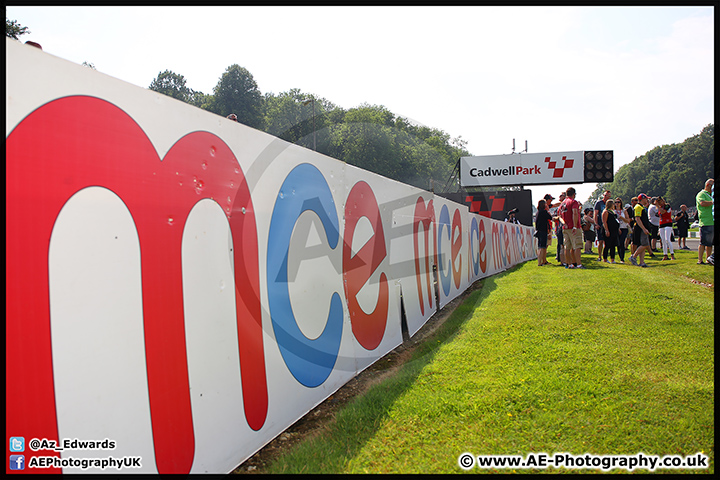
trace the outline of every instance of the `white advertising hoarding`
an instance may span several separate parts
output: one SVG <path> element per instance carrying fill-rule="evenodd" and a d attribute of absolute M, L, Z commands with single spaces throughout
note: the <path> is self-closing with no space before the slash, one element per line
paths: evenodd
<path fill-rule="evenodd" d="M 481 156 L 460 157 L 460 182 L 462 187 L 483 186 L 503 186 L 583 183 L 584 179 L 583 170 L 583 151 L 562 152 Z"/>
<path fill-rule="evenodd" d="M 510 224 L 469 213 L 467 207 L 374 174 L 167 97 L 58 58 L 11 39 L 6 40 L 6 451 L 19 451 L 10 439 L 29 441 L 21 464 L 6 463 L 6 474 L 21 468 L 32 473 L 228 473 L 363 370 L 402 343 L 403 321 L 412 337 L 436 311 L 477 280 L 536 257 L 531 227 Z M 96 451 L 87 450 L 81 443 L 96 442 Z"/>

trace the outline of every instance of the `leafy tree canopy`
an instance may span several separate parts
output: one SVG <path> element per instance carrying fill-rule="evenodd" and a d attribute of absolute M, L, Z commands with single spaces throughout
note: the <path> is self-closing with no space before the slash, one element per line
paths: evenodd
<path fill-rule="evenodd" d="M 695 206 L 695 196 L 709 178 L 714 178 L 714 124 L 709 124 L 697 135 L 686 139 L 683 143 L 659 146 L 647 152 L 630 163 L 620 167 L 611 183 L 597 184 L 597 189 L 591 194 L 591 199 L 597 199 L 604 190 L 609 190 L 615 196 L 620 196 L 626 204 L 633 197 L 643 192 L 649 196 L 661 196 L 675 209 L 684 203 L 691 208 Z"/>
<path fill-rule="evenodd" d="M 9 20 L 6 16 L 6 37 L 10 37 L 18 41 L 20 36 L 25 34 L 32 33 L 28 29 L 28 27 L 20 25 L 16 20 Z"/>
<path fill-rule="evenodd" d="M 444 132 L 436 129 L 415 126 L 405 119 L 396 116 L 383 106 L 365 104 L 344 112 L 336 117 L 339 121 L 331 123 L 327 144 L 323 145 L 323 153 L 351 164 L 398 181 L 426 189 L 445 184 L 458 158 L 468 154 L 461 139 L 452 139 Z"/>
<path fill-rule="evenodd" d="M 289 142 L 299 144 L 309 148 L 313 148 L 313 136 L 317 141 L 318 135 L 327 136 L 326 127 L 334 120 L 327 113 L 338 108 L 326 99 L 317 98 L 316 96 L 302 93 L 299 89 L 291 89 L 290 91 L 277 94 L 266 94 L 264 98 L 264 119 L 265 131 Z"/>
<path fill-rule="evenodd" d="M 186 80 L 184 76 L 168 70 L 164 71 L 159 73 L 157 77 L 150 84 L 149 89 L 163 94 L 187 103 L 189 104 L 194 92 L 186 86 Z"/>
<path fill-rule="evenodd" d="M 444 131 L 416 124 L 405 118 L 396 116 L 383 106 L 365 104 L 346 110 L 336 106 L 328 100 L 293 89 L 283 93 L 262 95 L 250 71 L 236 64 L 227 67 L 210 95 L 190 89 L 184 76 L 169 70 L 162 71 L 150 84 L 149 89 L 223 116 L 235 113 L 241 123 L 265 131 L 289 142 L 296 143 L 395 180 L 423 188 L 444 185 L 449 178 L 459 157 L 467 156 L 466 142 L 460 138 L 452 138 Z M 606 189 L 626 201 L 641 192 L 654 196 L 662 196 L 673 205 L 694 205 L 695 196 L 707 178 L 714 177 L 714 124 L 709 124 L 698 134 L 681 143 L 657 147 L 619 169 L 612 183 L 597 184 L 596 189 L 585 203 L 590 205 Z M 29 32 L 28 28 L 6 17 L 6 36 L 16 39 Z M 89 68 L 95 68 L 94 64 L 83 62 Z"/>
<path fill-rule="evenodd" d="M 220 78 L 213 91 L 213 97 L 208 109 L 222 116 L 226 116 L 232 113 L 236 114 L 239 122 L 254 128 L 262 129 L 264 121 L 263 114 L 263 98 L 256 82 L 248 70 L 235 64 L 227 68 Z"/>
<path fill-rule="evenodd" d="M 277 94 L 270 93 L 262 95 L 250 72 L 236 64 L 227 68 L 210 95 L 187 88 L 184 76 L 168 70 L 161 72 L 148 88 L 223 116 L 234 112 L 241 123 L 260 129 L 289 142 L 315 149 L 319 152 L 392 179 L 426 189 L 445 185 L 459 157 L 468 155 L 465 141 L 460 138 L 452 138 L 446 132 L 425 126 L 416 125 L 407 119 L 397 116 L 383 106 L 365 104 L 346 110 L 323 98 L 294 89 Z"/>

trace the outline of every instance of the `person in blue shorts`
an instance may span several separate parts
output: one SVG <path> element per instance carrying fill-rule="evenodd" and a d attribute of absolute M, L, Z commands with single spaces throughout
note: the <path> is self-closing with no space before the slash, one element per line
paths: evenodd
<path fill-rule="evenodd" d="M 714 222 L 714 183 L 713 183 L 711 192 L 711 196 L 713 200 L 712 212 L 713 220 Z M 707 259 L 709 264 L 713 265 L 714 267 L 714 252 L 709 255 Z"/>

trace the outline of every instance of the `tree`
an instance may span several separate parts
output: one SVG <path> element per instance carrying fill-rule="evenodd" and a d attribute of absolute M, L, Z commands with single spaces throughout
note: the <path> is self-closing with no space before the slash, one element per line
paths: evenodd
<path fill-rule="evenodd" d="M 661 196 L 675 208 L 684 203 L 694 207 L 695 195 L 703 186 L 706 179 L 714 176 L 714 124 L 708 124 L 700 134 L 686 139 L 683 143 L 659 146 L 652 149 L 628 164 L 622 166 L 615 175 L 612 183 L 598 185 L 598 189 L 592 194 L 595 198 L 603 188 L 610 190 L 614 196 L 619 196 L 626 201 L 640 193 L 645 193 L 650 196 Z"/>
<path fill-rule="evenodd" d="M 19 41 L 19 37 L 25 34 L 32 33 L 28 29 L 28 27 L 23 26 L 19 24 L 16 20 L 9 20 L 6 16 L 6 36 L 14 39 Z"/>
<path fill-rule="evenodd" d="M 166 70 L 159 73 L 157 77 L 153 80 L 148 88 L 151 90 L 158 92 L 202 109 L 211 110 L 213 97 L 200 91 L 196 91 L 188 87 L 187 88 L 185 76 Z"/>
<path fill-rule="evenodd" d="M 412 126 L 404 119 L 398 118 L 383 106 L 364 105 L 344 112 L 330 112 L 328 118 L 338 121 L 329 124 L 328 140 L 317 149 L 328 155 L 367 170 L 404 183 L 426 189 L 430 188 L 434 185 L 444 185 L 448 178 L 459 156 L 468 155 L 465 151 L 463 141 L 459 139 L 450 140 L 448 135 L 439 130 Z"/>
<path fill-rule="evenodd" d="M 199 108 L 210 111 L 210 107 L 212 103 L 213 96 L 199 91 L 191 90 L 191 94 L 187 102 L 188 103 Z"/>
<path fill-rule="evenodd" d="M 212 112 L 225 116 L 235 112 L 239 122 L 254 128 L 261 129 L 263 125 L 263 98 L 253 77 L 247 69 L 235 64 L 230 66 L 220 78 L 213 91 L 214 95 L 209 108 Z"/>
<path fill-rule="evenodd" d="M 290 91 L 277 94 L 266 94 L 264 98 L 264 121 L 265 131 L 289 142 L 299 144 L 309 148 L 313 148 L 313 139 L 318 140 L 326 135 L 325 128 L 329 122 L 327 112 L 337 108 L 331 102 L 303 93 L 298 89 L 291 89 Z"/>
<path fill-rule="evenodd" d="M 603 194 L 606 190 L 610 190 L 615 196 L 623 196 L 614 192 L 616 191 L 608 187 L 612 185 L 612 183 L 608 184 L 609 183 L 597 183 L 596 188 L 591 194 L 587 201 L 591 203 L 594 207 L 594 203 L 603 196 Z"/>
<path fill-rule="evenodd" d="M 193 91 L 186 86 L 186 81 L 184 76 L 173 72 L 169 70 L 164 71 L 159 73 L 157 77 L 150 83 L 149 89 L 163 94 L 184 102 L 189 103 L 193 98 Z"/>

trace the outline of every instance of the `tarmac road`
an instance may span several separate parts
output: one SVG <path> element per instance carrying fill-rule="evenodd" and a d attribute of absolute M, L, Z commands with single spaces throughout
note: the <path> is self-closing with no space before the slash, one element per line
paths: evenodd
<path fill-rule="evenodd" d="M 697 252 L 700 243 L 699 238 L 687 238 L 686 244 L 691 250 L 692 251 Z M 673 248 L 677 250 L 677 242 L 673 242 Z"/>

